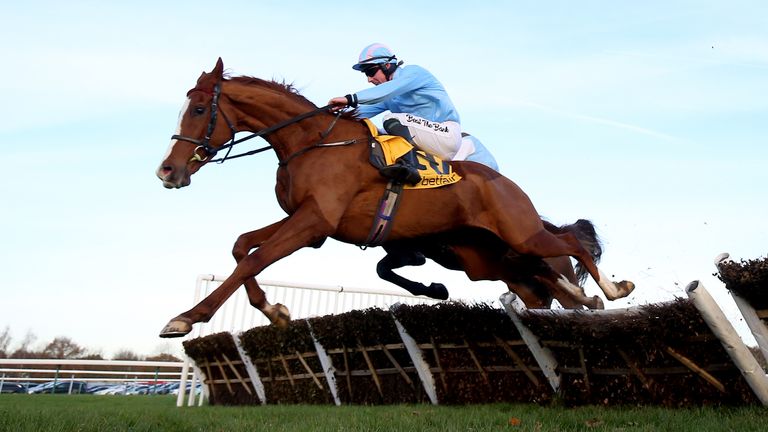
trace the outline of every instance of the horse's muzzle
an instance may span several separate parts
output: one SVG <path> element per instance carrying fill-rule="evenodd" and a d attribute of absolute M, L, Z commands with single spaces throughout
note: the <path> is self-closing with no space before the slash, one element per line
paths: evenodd
<path fill-rule="evenodd" d="M 181 188 L 187 186 L 191 183 L 190 176 L 185 170 L 174 169 L 171 165 L 161 165 L 156 172 L 157 177 L 163 182 L 163 186 L 168 189 Z"/>

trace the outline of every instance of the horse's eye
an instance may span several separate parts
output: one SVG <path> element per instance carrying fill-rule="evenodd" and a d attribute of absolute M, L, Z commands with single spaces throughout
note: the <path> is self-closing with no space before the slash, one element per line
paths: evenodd
<path fill-rule="evenodd" d="M 193 114 L 198 115 L 202 115 L 206 110 L 206 108 L 201 106 L 199 107 L 195 107 L 193 110 Z"/>

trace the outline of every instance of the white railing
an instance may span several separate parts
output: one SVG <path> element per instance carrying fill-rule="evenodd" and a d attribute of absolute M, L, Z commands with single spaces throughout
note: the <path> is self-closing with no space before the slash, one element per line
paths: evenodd
<path fill-rule="evenodd" d="M 396 303 L 408 304 L 435 303 L 440 301 L 422 297 L 415 297 L 402 290 L 375 288 L 361 288 L 342 286 L 297 283 L 259 279 L 259 283 L 271 304 L 282 303 L 289 308 L 293 320 L 339 313 L 376 306 L 386 308 Z M 269 320 L 259 311 L 250 305 L 244 289 L 238 289 L 234 295 L 224 303 L 208 323 L 196 324 L 192 334 L 196 337 L 222 332 L 237 333 L 251 328 L 270 324 Z M 224 277 L 216 275 L 200 275 L 197 279 L 194 300 L 195 304 L 208 295 L 224 281 Z"/>
<path fill-rule="evenodd" d="M 0 388 L 7 383 L 23 383 L 64 382 L 71 382 L 80 381 L 88 383 L 121 384 L 135 384 L 140 383 L 153 384 L 182 381 L 182 372 L 183 362 L 143 361 L 111 360 L 48 359 L 0 359 Z"/>
<path fill-rule="evenodd" d="M 288 307 L 293 320 L 347 312 L 352 310 L 376 307 L 387 309 L 396 303 L 407 304 L 434 304 L 440 301 L 411 295 L 402 290 L 374 288 L 361 288 L 340 286 L 305 284 L 257 279 L 271 304 L 282 303 Z M 195 338 L 221 332 L 228 332 L 236 335 L 251 328 L 270 324 L 267 318 L 259 311 L 251 306 L 244 289 L 239 289 L 232 297 L 225 302 L 208 323 L 197 324 L 187 338 Z M 194 296 L 194 305 L 218 287 L 225 278 L 217 275 L 200 275 L 197 279 Z M 194 407 L 195 401 L 192 392 L 199 380 L 201 375 L 190 359 L 186 357 L 182 369 L 181 389 L 186 388 L 186 378 L 191 368 L 195 370 L 191 379 L 190 394 L 186 405 Z M 179 391 L 177 406 L 183 406 L 186 396 L 184 392 Z M 206 393 L 204 385 L 204 391 L 200 393 L 197 404 L 202 405 Z"/>

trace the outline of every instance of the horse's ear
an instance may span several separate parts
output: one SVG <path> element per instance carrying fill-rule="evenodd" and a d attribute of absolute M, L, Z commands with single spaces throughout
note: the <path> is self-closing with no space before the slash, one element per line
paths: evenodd
<path fill-rule="evenodd" d="M 209 73 L 203 72 L 199 78 L 197 84 L 196 88 L 203 89 L 213 89 L 214 85 L 222 79 L 223 73 L 223 61 L 219 57 L 216 65 L 213 70 Z"/>
<path fill-rule="evenodd" d="M 223 73 L 223 62 L 221 58 L 222 57 L 219 57 L 214 68 L 211 73 L 213 75 L 218 79 L 222 77 Z"/>

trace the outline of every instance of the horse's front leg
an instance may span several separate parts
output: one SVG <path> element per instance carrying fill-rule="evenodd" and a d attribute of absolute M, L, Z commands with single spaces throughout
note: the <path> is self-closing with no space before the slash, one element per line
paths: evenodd
<path fill-rule="evenodd" d="M 160 337 L 175 337 L 182 336 L 190 332 L 193 324 L 200 322 L 207 322 L 220 307 L 234 292 L 240 286 L 247 282 L 254 294 L 263 293 L 255 278 L 264 268 L 301 248 L 315 244 L 331 234 L 336 225 L 318 216 L 324 214 L 318 210 L 316 205 L 307 205 L 299 208 L 291 217 L 263 229 L 274 229 L 272 235 L 267 239 L 262 241 L 259 248 L 240 259 L 234 271 L 223 283 L 204 299 L 192 308 L 171 320 L 161 332 Z M 285 317 L 278 317 L 278 322 L 285 322 Z M 282 311 L 278 307 L 277 316 L 287 311 Z"/>
<path fill-rule="evenodd" d="M 273 305 L 269 303 L 264 292 L 258 284 L 255 278 L 249 278 L 245 283 L 245 288 L 251 305 L 263 313 L 269 319 L 271 323 L 281 327 L 287 326 L 290 321 L 290 313 L 288 309 L 285 305 L 278 303 Z M 233 248 L 233 256 L 238 263 L 248 255 L 250 251 L 261 246 L 266 241 L 280 228 L 287 219 L 286 218 L 269 226 L 243 234 L 238 239 Z M 315 248 L 321 247 L 324 242 L 325 238 L 310 245 Z"/>
<path fill-rule="evenodd" d="M 279 303 L 273 305 L 269 303 L 264 292 L 258 284 L 255 278 L 248 278 L 245 282 L 245 288 L 250 304 L 268 317 L 273 324 L 283 327 L 287 325 L 290 320 L 290 314 L 287 307 Z M 286 218 L 280 221 L 263 228 L 243 234 L 238 238 L 234 245 L 232 253 L 237 263 L 241 262 L 245 258 L 249 255 L 252 250 L 259 247 L 276 233 L 279 228 L 288 220 Z"/>

